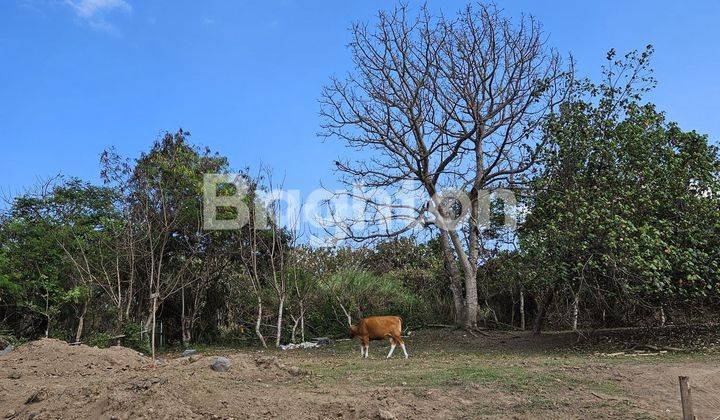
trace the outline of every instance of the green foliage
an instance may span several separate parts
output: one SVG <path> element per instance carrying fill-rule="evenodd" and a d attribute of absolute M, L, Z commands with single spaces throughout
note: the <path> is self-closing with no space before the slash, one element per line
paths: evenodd
<path fill-rule="evenodd" d="M 327 277 L 321 284 L 322 288 L 351 314 L 358 317 L 391 313 L 396 314 L 404 312 L 403 309 L 408 309 L 418 304 L 418 298 L 407 290 L 400 279 L 393 275 L 377 276 L 367 271 L 355 268 L 349 268 L 338 271 Z"/>
<path fill-rule="evenodd" d="M 94 258 L 111 258 L 106 249 L 100 245 L 110 236 L 117 217 L 114 205 L 116 194 L 111 189 L 93 186 L 76 179 L 57 180 L 42 187 L 39 192 L 16 197 L 9 211 L 0 218 L 0 301 L 11 304 L 9 323 L 22 322 L 28 317 L 36 324 L 49 323 L 54 326 L 56 317 L 73 311 L 73 307 L 86 300 L 92 293 L 88 285 L 81 282 L 75 267 L 68 257 L 68 251 L 80 248 L 92 251 L 86 256 L 90 261 Z M 55 333 L 51 331 L 51 335 L 65 336 L 64 332 Z"/>
<path fill-rule="evenodd" d="M 121 340 L 121 344 L 125 347 L 131 348 L 142 353 L 147 354 L 151 353 L 150 344 L 148 339 L 141 339 L 142 325 L 130 322 L 123 325 L 122 333 L 124 336 Z"/>
<path fill-rule="evenodd" d="M 122 335 L 124 336 L 119 339 L 119 344 L 125 347 L 130 348 L 145 354 L 150 353 L 150 345 L 147 339 L 140 339 L 142 328 L 139 324 L 131 323 L 124 323 L 122 330 Z M 117 344 L 116 334 L 109 332 L 93 332 L 87 341 L 87 345 L 102 348 L 106 348 Z"/>
<path fill-rule="evenodd" d="M 14 347 L 17 347 L 27 342 L 29 339 L 22 337 L 18 337 L 10 331 L 4 329 L 0 329 L 0 343 L 8 343 Z"/>
<path fill-rule="evenodd" d="M 609 80 L 625 75 L 616 85 L 584 83 L 581 90 L 583 94 L 563 105 L 561 112 L 547 122 L 542 172 L 533 182 L 534 193 L 527 203 L 530 211 L 521 233 L 521 244 L 536 284 L 545 287 L 550 285 L 558 290 L 589 290 L 606 309 L 620 310 L 637 298 L 651 304 L 719 296 L 717 291 L 720 286 L 720 256 L 718 252 L 718 239 L 720 162 L 717 148 L 709 144 L 706 136 L 683 131 L 650 104 L 639 103 L 645 87 L 653 84 L 647 64 L 651 49 L 640 55 L 630 54 L 623 60 L 612 61 L 606 72 Z"/>
<path fill-rule="evenodd" d="M 87 345 L 100 348 L 105 348 L 109 347 L 113 345 L 113 335 L 109 333 L 105 332 L 95 332 L 87 342 Z"/>

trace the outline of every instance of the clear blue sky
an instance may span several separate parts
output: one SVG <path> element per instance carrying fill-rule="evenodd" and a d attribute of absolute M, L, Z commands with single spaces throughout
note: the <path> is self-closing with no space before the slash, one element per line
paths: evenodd
<path fill-rule="evenodd" d="M 146 149 L 162 130 L 188 129 L 195 143 L 206 145 L 228 156 L 236 168 L 263 162 L 285 176 L 286 188 L 300 188 L 305 195 L 321 183 L 333 186 L 332 160 L 344 151 L 338 144 L 324 144 L 316 138 L 319 122 L 317 101 L 322 86 L 331 74 L 342 74 L 350 68 L 347 28 L 353 20 L 367 21 L 389 1 L 248 1 L 52 0 L 1 0 L 0 11 L 0 190 L 14 195 L 41 178 L 60 173 L 98 181 L 98 155 L 111 144 L 131 157 Z M 497 3 L 511 15 L 526 12 L 538 16 L 549 36 L 549 43 L 562 52 L 574 54 L 581 75 L 596 75 L 608 49 L 613 47 L 622 52 L 651 43 L 657 48 L 654 64 L 659 85 L 651 99 L 683 126 L 720 139 L 720 1 L 537 1 L 527 0 Z M 430 7 L 452 13 L 463 5 L 461 1 L 429 1 Z"/>

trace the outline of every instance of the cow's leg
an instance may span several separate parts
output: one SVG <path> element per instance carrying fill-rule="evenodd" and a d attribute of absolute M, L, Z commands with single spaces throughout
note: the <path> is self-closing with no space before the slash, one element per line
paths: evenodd
<path fill-rule="evenodd" d="M 397 337 L 396 340 L 396 341 L 400 343 L 401 348 L 403 351 L 405 358 L 407 359 L 409 356 L 406 349 L 404 342 L 404 341 L 401 337 Z"/>
<path fill-rule="evenodd" d="M 365 348 L 363 343 L 361 341 L 360 351 L 361 349 L 361 357 L 364 357 L 364 352 Z"/>
<path fill-rule="evenodd" d="M 388 360 L 392 355 L 396 346 L 396 344 L 395 340 L 391 337 L 390 336 L 390 341 L 391 345 L 390 350 L 387 356 Z"/>
<path fill-rule="evenodd" d="M 369 340 L 362 340 L 362 344 L 364 348 L 364 358 L 368 358 L 369 356 Z"/>

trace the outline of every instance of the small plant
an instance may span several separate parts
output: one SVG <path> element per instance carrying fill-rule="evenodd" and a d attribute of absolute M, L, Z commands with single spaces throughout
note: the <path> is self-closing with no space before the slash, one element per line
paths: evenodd
<path fill-rule="evenodd" d="M 90 346 L 101 348 L 106 348 L 112 345 L 112 341 L 113 337 L 112 334 L 105 332 L 99 332 L 93 334 L 87 343 Z"/>
<path fill-rule="evenodd" d="M 27 342 L 29 340 L 26 338 L 18 338 L 8 331 L 6 330 L 0 330 L 0 347 L 4 346 L 6 342 L 14 347 L 17 347 Z"/>
<path fill-rule="evenodd" d="M 134 323 L 126 323 L 123 327 L 123 334 L 124 336 L 121 340 L 121 344 L 126 347 L 130 348 L 145 354 L 149 354 L 151 352 L 149 340 L 141 338 L 142 325 Z"/>

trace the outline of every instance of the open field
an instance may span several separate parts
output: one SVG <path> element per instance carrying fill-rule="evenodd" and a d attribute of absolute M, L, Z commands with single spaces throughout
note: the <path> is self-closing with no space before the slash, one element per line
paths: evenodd
<path fill-rule="evenodd" d="M 289 351 L 215 348 L 202 349 L 200 358 L 182 359 L 175 353 L 167 353 L 161 366 L 150 368 L 149 360 L 130 350 L 119 348 L 101 350 L 87 347 L 72 347 L 54 340 L 29 343 L 0 360 L 0 415 L 9 418 L 139 418 L 206 418 L 287 417 L 318 418 L 466 418 L 489 417 L 531 418 L 679 418 L 680 410 L 677 376 L 690 375 L 697 418 L 710 420 L 720 415 L 720 365 L 716 351 L 611 356 L 574 348 L 572 334 L 548 334 L 538 338 L 524 333 L 491 332 L 486 335 L 471 336 L 459 331 L 428 330 L 414 333 L 407 340 L 411 358 L 386 360 L 387 343 L 372 342 L 369 361 L 360 359 L 358 345 L 345 339 L 322 348 Z M 209 366 L 213 355 L 227 355 L 233 363 L 229 372 L 214 372 Z"/>

